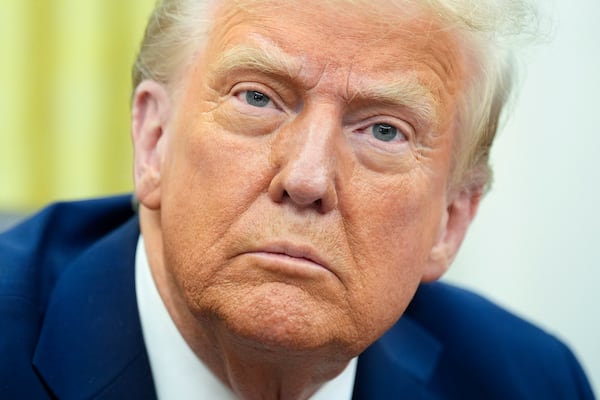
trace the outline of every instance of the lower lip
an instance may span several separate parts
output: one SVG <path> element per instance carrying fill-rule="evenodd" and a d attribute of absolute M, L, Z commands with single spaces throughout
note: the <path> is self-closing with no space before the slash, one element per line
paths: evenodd
<path fill-rule="evenodd" d="M 245 253 L 245 254 L 254 258 L 255 258 L 259 266 L 272 271 L 288 275 L 302 277 L 311 277 L 322 276 L 323 273 L 330 272 L 324 266 L 308 259 L 290 256 L 282 253 L 258 252 Z"/>

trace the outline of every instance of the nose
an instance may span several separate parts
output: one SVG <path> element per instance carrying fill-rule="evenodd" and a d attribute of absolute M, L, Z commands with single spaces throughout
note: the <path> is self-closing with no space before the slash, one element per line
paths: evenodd
<path fill-rule="evenodd" d="M 272 161 L 276 167 L 276 172 L 271 181 L 268 192 L 272 200 L 278 203 L 289 202 L 299 209 L 313 208 L 322 213 L 327 213 L 336 207 L 338 201 L 336 189 L 336 150 L 335 146 L 341 131 L 341 125 L 334 111 L 322 107 L 321 109 L 308 111 L 280 131 L 275 138 L 271 150 Z"/>

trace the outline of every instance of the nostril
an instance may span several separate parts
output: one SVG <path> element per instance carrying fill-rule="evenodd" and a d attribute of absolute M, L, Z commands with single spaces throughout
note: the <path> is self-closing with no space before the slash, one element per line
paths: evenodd
<path fill-rule="evenodd" d="M 307 207 L 314 207 L 317 209 L 321 209 L 323 203 L 321 198 L 317 198 L 313 200 L 311 199 L 317 196 L 305 196 L 301 193 L 296 193 L 292 195 L 286 190 L 284 190 L 281 195 L 278 202 L 290 201 L 298 206 Z"/>

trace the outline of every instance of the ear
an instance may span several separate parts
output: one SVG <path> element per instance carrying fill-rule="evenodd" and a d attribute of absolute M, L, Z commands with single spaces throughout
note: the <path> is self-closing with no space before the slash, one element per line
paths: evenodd
<path fill-rule="evenodd" d="M 469 226 L 476 214 L 482 195 L 481 189 L 474 191 L 464 191 L 458 192 L 449 197 L 446 209 L 444 210 L 441 221 L 439 234 L 436 242 L 432 248 L 422 279 L 423 282 L 430 282 L 438 279 L 445 273 L 455 257 L 465 236 Z"/>
<path fill-rule="evenodd" d="M 132 107 L 132 137 L 134 148 L 134 170 L 135 192 L 140 203 L 150 209 L 160 209 L 160 192 L 161 170 L 165 149 L 165 130 L 170 110 L 170 100 L 166 89 L 157 82 L 147 80 L 140 83 L 135 92 Z"/>

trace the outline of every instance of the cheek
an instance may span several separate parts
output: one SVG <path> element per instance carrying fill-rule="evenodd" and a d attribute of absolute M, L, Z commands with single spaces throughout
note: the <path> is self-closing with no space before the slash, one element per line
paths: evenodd
<path fill-rule="evenodd" d="M 387 184 L 375 185 L 371 183 L 361 184 L 353 190 L 352 201 L 347 201 L 348 206 L 344 212 L 350 247 L 354 257 L 357 271 L 365 296 L 354 300 L 370 306 L 366 311 L 374 318 L 382 318 L 384 326 L 394 323 L 406 307 L 421 280 L 429 253 L 437 236 L 443 201 L 439 191 L 431 189 L 432 181 L 425 179 L 416 179 L 416 174 L 409 174 L 402 178 L 390 179 Z"/>
<path fill-rule="evenodd" d="M 353 185 L 354 189 L 348 192 L 348 197 L 343 203 L 349 205 L 344 208 L 344 219 L 349 223 L 349 228 L 365 245 L 373 256 L 385 258 L 393 255 L 395 259 L 411 256 L 422 259 L 431 247 L 438 230 L 444 198 L 441 183 L 428 178 L 422 171 L 412 171 L 405 175 L 387 177 L 378 181 L 367 177 Z"/>
<path fill-rule="evenodd" d="M 192 118 L 182 118 L 174 125 L 173 136 L 168 153 L 170 157 L 165 162 L 162 174 L 161 198 L 161 219 L 165 243 L 165 252 L 174 258 L 172 265 L 182 266 L 189 273 L 198 274 L 197 264 L 205 263 L 211 256 L 215 261 L 223 255 L 218 251 L 220 246 L 219 241 L 266 188 L 265 184 L 268 167 L 268 144 L 261 140 L 248 140 L 228 134 L 222 127 L 215 123 L 209 113 L 199 114 Z"/>
<path fill-rule="evenodd" d="M 168 162 L 168 174 L 163 181 L 167 186 L 167 195 L 174 195 L 174 201 L 193 202 L 195 210 L 211 212 L 217 211 L 217 214 L 238 211 L 250 202 L 264 188 L 269 159 L 268 155 L 269 143 L 262 137 L 244 137 L 231 134 L 215 117 L 218 112 L 212 111 L 198 112 L 194 115 L 186 114 L 174 125 L 173 148 L 168 153 L 173 156 Z M 175 187 L 169 187 L 173 181 Z"/>

